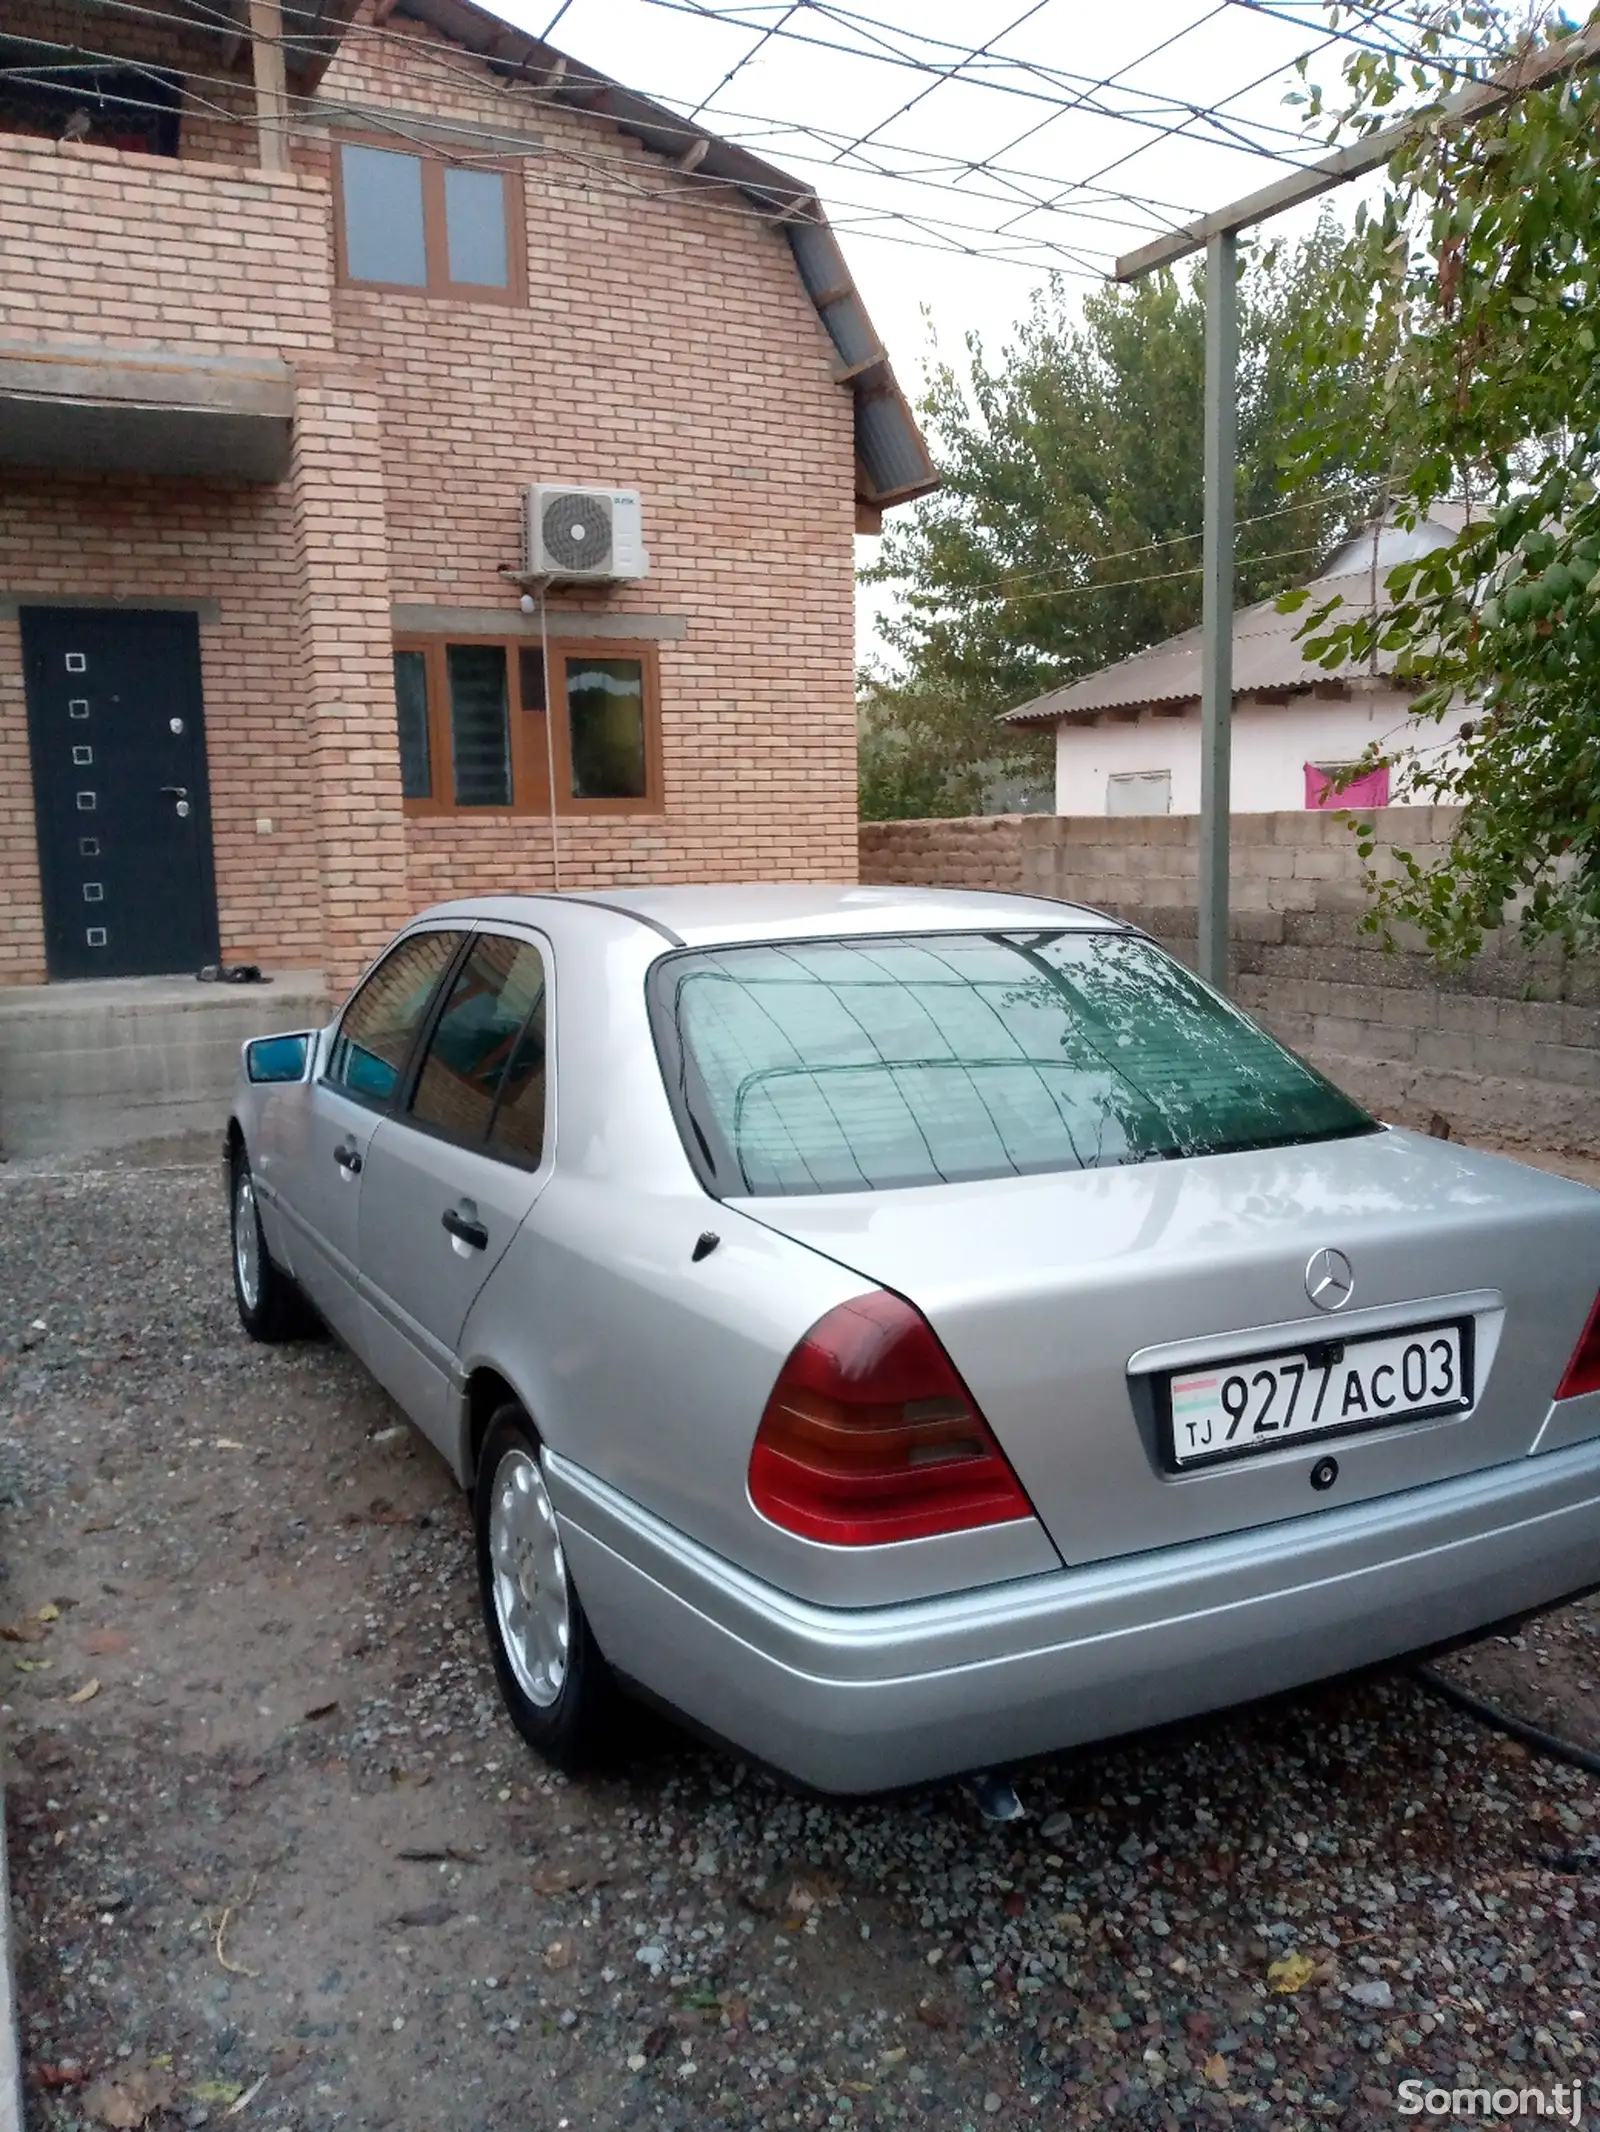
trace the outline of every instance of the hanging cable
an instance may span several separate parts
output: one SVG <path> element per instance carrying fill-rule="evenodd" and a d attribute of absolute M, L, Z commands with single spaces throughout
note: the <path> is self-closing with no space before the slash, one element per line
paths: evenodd
<path fill-rule="evenodd" d="M 1600 1753 L 1541 1728 L 1468 1691 L 1432 1665 L 1413 1666 L 1412 1677 L 1431 1694 L 1470 1717 L 1545 1756 L 1600 1777 Z"/>
<path fill-rule="evenodd" d="M 851 143 L 850 150 L 841 151 L 840 155 L 859 149 L 890 125 L 907 114 L 947 82 L 959 79 L 966 69 L 990 54 L 996 44 L 1039 14 L 1052 0 L 1031 0 L 1024 11 L 983 45 L 967 53 L 952 67 L 937 79 L 926 84 L 895 111 L 889 113 Z"/>
<path fill-rule="evenodd" d="M 719 94 L 733 82 L 741 71 L 752 62 L 773 38 L 779 34 L 796 13 L 806 4 L 806 0 L 793 0 L 779 22 L 768 27 L 759 35 L 755 43 L 724 75 L 721 81 L 685 115 L 691 122 L 714 101 Z"/>
<path fill-rule="evenodd" d="M 552 855 L 553 886 L 558 893 L 562 890 L 562 878 L 553 726 L 555 714 L 555 705 L 552 691 L 545 581 L 541 579 L 538 593 L 539 609 L 541 660 L 545 706 L 545 727 L 547 782 Z"/>
<path fill-rule="evenodd" d="M 794 0 L 759 11 L 717 6 L 709 0 L 642 0 L 640 4 L 755 34 L 754 44 L 708 95 L 672 115 L 688 150 L 703 136 L 699 115 L 756 54 L 779 40 L 927 77 L 917 92 L 872 126 L 848 136 L 811 125 L 737 114 L 748 126 L 813 139 L 816 153 L 790 151 L 823 168 L 852 168 L 888 191 L 888 198 L 829 200 L 840 234 L 1077 278 L 1101 279 L 1115 256 L 1092 228 L 1157 236 L 1193 217 L 1192 207 L 1106 182 L 1166 141 L 1184 138 L 1298 168 L 1317 148 L 1302 132 L 1237 110 L 1241 101 L 1284 73 L 1286 61 L 1211 105 L 1125 84 L 1125 77 L 1216 18 L 1222 6 L 1243 7 L 1290 30 L 1303 26 L 1290 0 L 1209 0 L 1190 22 L 1118 69 L 1098 77 L 996 49 L 1002 38 L 1048 4 L 1039 0 L 983 45 L 961 45 L 830 0 Z M 989 157 L 961 157 L 886 137 L 896 122 L 939 86 L 952 81 L 1046 106 L 1038 120 Z M 404 50 L 408 61 L 458 83 L 490 81 L 517 100 L 615 130 L 615 120 L 538 81 L 486 74 L 485 54 L 445 48 L 388 22 L 351 24 L 343 34 L 351 49 Z M 1008 165 L 1006 155 L 1061 116 L 1075 112 L 1135 128 L 1145 138 L 1087 176 L 1066 180 Z M 592 157 L 569 141 L 547 143 L 541 153 L 580 172 L 586 189 L 668 201 L 680 195 L 661 154 L 608 148 Z M 770 220 L 792 210 L 794 193 L 774 188 L 769 212 L 756 185 L 696 175 L 700 200 L 711 209 Z M 257 130 L 262 121 L 225 101 L 247 93 L 237 75 L 195 69 L 186 84 L 188 106 L 226 123 Z M 495 140 L 491 126 L 431 118 L 423 145 L 438 149 L 440 132 L 449 128 L 462 160 L 529 155 L 527 140 Z M 1371 0 L 1361 0 L 1350 32 L 1323 37 L 1313 49 L 1361 43 L 1363 31 L 1406 33 L 1402 18 Z M 293 96 L 287 121 L 267 120 L 268 130 L 322 131 L 338 117 L 317 97 Z M 238 21 L 219 0 L 187 0 L 183 25 L 232 40 Z M 100 0 L 105 15 L 168 25 L 179 18 L 169 0 Z M 127 55 L 79 48 L 80 57 L 127 67 Z M 949 211 L 955 189 L 980 211 L 970 220 Z M 305 53 L 307 40 L 290 30 L 276 40 L 288 52 Z M 896 204 L 917 190 L 936 195 L 925 208 Z M 1050 229 L 1057 217 L 1069 217 L 1079 226 L 1071 238 Z M 384 113 L 385 127 L 406 139 L 403 114 Z M 1447 70 L 1453 54 L 1418 56 Z"/>
<path fill-rule="evenodd" d="M 1242 528 L 1265 523 L 1281 517 L 1323 508 L 1342 497 L 1367 494 L 1369 484 L 1355 483 L 1329 489 L 1313 497 L 1285 504 L 1267 511 L 1236 519 L 1236 526 Z M 1203 534 L 1196 532 L 1165 536 L 1137 546 L 1084 557 L 1085 567 L 1095 567 L 1106 563 L 1125 560 L 1179 545 L 1200 543 Z M 989 586 L 973 592 L 973 599 L 989 598 L 996 591 L 1055 575 L 1063 566 L 1059 563 L 1032 570 L 1007 574 L 992 581 Z"/>

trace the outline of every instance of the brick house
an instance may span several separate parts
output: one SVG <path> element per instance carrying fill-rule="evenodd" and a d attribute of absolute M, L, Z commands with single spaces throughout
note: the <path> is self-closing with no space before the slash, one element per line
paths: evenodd
<path fill-rule="evenodd" d="M 641 879 L 856 876 L 852 531 L 934 484 L 929 459 L 816 200 L 800 183 L 460 0 L 240 0 L 209 6 L 6 0 L 0 52 L 0 983 L 186 971 L 219 958 L 348 979 L 408 911 L 446 894 Z M 522 500 L 533 483 L 640 493 L 648 573 L 605 583 L 523 575 Z"/>

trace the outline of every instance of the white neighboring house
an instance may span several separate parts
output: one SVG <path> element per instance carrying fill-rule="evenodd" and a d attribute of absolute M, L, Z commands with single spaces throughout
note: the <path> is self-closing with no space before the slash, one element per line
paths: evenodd
<path fill-rule="evenodd" d="M 1374 740 L 1401 753 L 1441 754 L 1453 746 L 1458 726 L 1413 718 L 1410 692 L 1391 680 L 1392 656 L 1332 672 L 1305 660 L 1296 638 L 1309 608 L 1283 615 L 1272 599 L 1235 613 L 1233 628 L 1232 812 L 1245 813 L 1386 805 L 1391 775 L 1386 767 L 1340 790 L 1330 784 L 1330 774 L 1357 762 Z M 1199 812 L 1201 630 L 1195 628 L 1004 714 L 1002 723 L 1055 724 L 1057 815 L 1141 815 Z M 1442 503 L 1414 530 L 1384 525 L 1343 543 L 1308 589 L 1314 602 L 1338 592 L 1347 612 L 1383 604 L 1385 573 L 1399 561 L 1451 544 L 1465 521 L 1461 507 Z"/>

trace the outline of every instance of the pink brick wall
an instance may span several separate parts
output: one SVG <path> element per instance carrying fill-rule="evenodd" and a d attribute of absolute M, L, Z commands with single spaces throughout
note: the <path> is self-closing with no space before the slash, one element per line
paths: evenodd
<path fill-rule="evenodd" d="M 323 85 L 327 98 L 537 131 L 546 152 L 521 163 L 530 298 L 525 310 L 340 288 L 335 295 L 338 341 L 383 381 L 391 573 L 396 600 L 497 608 L 514 619 L 517 596 L 497 571 L 519 563 L 519 490 L 536 478 L 640 487 L 644 494 L 651 578 L 608 595 L 558 596 L 557 604 L 685 617 L 685 639 L 660 645 L 666 817 L 562 823 L 563 879 L 571 887 L 628 878 L 854 877 L 855 733 L 853 698 L 853 440 L 850 396 L 831 381 L 831 351 L 781 234 L 596 122 L 509 92 L 430 31 L 390 23 L 394 36 L 347 41 Z M 547 878 L 548 834 L 535 824 L 506 819 L 409 825 L 417 899 Z"/>
<path fill-rule="evenodd" d="M 366 411 L 346 465 L 328 435 L 281 490 L 258 491 L 103 477 L 8 480 L 0 506 L 0 592 L 215 598 L 222 620 L 202 635 L 224 955 L 349 973 L 404 910 L 440 896 L 551 880 L 547 825 L 509 816 L 395 821 L 393 717 L 373 584 L 397 602 L 491 610 L 514 626 L 518 595 L 498 571 L 519 561 L 519 491 L 539 478 L 642 488 L 652 572 L 646 583 L 554 604 L 682 619 L 683 636 L 660 642 L 665 807 L 661 814 L 562 822 L 563 877 L 569 887 L 629 878 L 855 877 L 856 853 L 852 621 L 852 406 L 781 232 L 597 122 L 510 91 L 434 35 L 392 20 L 385 33 L 351 37 L 321 87 L 325 99 L 515 127 L 543 144 L 521 164 L 529 295 L 525 308 L 333 288 L 327 140 L 297 140 L 293 176 L 259 174 L 249 127 L 186 121 L 185 146 L 222 158 L 205 165 L 0 137 L 0 338 L 284 354 L 295 366 L 304 405 L 326 407 L 324 381 L 355 392 Z M 15 626 L 0 640 L 0 979 L 44 974 Z M 352 706 L 359 824 L 335 788 L 346 771 L 327 741 L 326 703 Z M 306 541 L 306 527 L 332 512 L 362 584 L 351 594 L 333 541 Z M 339 601 L 350 598 L 353 648 L 340 652 Z M 362 500 L 377 466 L 382 499 Z"/>
<path fill-rule="evenodd" d="M 194 21 L 160 20 L 155 5 L 90 12 L 77 0 L 6 0 L 0 24 L 8 35 L 58 43 L 91 59 L 104 55 L 141 62 L 180 75 L 185 85 L 180 104 L 179 154 L 185 158 L 253 165 L 258 161 L 256 144 L 247 124 L 255 110 L 248 56 L 238 53 L 234 27 L 224 16 L 208 25 L 203 14 Z"/>
<path fill-rule="evenodd" d="M 321 178 L 188 163 L 73 143 L 57 145 L 0 133 L 0 338 L 46 344 L 95 342 L 128 349 L 183 347 L 202 354 L 281 354 L 290 358 L 333 349 L 327 191 Z"/>

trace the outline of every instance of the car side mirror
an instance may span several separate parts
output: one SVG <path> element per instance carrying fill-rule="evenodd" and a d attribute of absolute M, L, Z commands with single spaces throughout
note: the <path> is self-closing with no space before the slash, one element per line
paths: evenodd
<path fill-rule="evenodd" d="M 248 1042 L 244 1048 L 246 1078 L 253 1084 L 298 1082 L 306 1077 L 312 1053 L 313 1035 L 309 1032 L 262 1037 Z"/>

